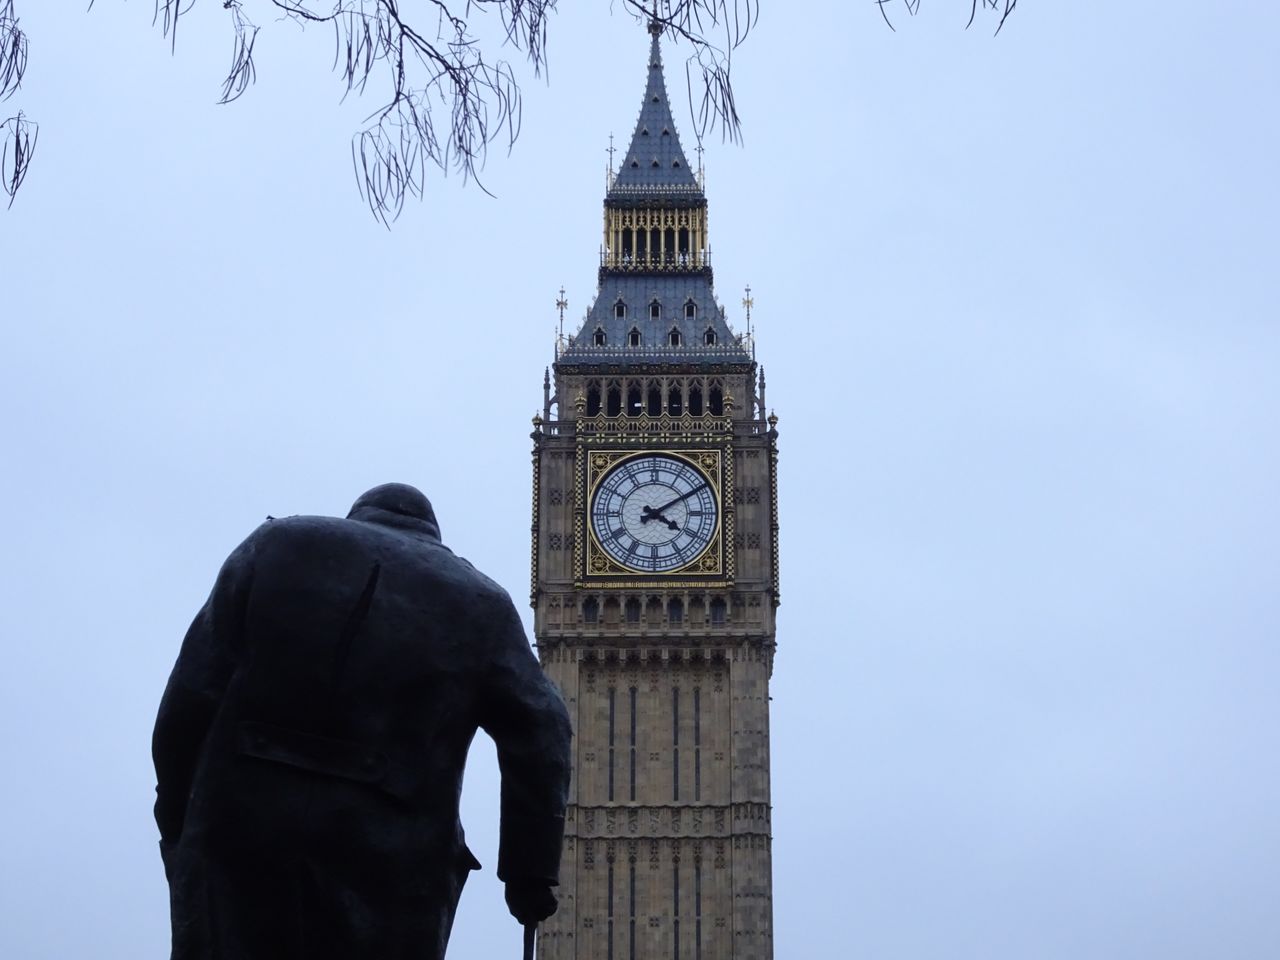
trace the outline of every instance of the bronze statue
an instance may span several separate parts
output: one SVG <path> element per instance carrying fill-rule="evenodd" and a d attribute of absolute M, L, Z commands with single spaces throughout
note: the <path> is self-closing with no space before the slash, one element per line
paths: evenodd
<path fill-rule="evenodd" d="M 445 547 L 429 501 L 413 487 L 389 483 L 360 496 L 346 518 L 296 517 L 264 523 L 230 555 L 186 636 L 162 700 L 153 739 L 161 849 L 171 892 L 174 960 L 441 960 L 467 872 L 480 867 L 466 846 L 458 814 L 465 756 L 478 727 L 495 739 L 502 774 L 499 872 L 513 916 L 528 926 L 553 914 L 569 774 L 570 727 L 563 701 L 538 666 L 511 600 L 503 590 Z"/>

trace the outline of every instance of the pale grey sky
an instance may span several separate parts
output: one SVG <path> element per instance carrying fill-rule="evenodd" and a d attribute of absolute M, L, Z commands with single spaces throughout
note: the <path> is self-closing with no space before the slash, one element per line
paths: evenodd
<path fill-rule="evenodd" d="M 771 402 L 781 418 L 782 589 L 773 713 L 776 955 L 882 960 L 1269 960 L 1280 955 L 1280 451 L 1277 446 L 1280 9 L 1260 3 L 1021 4 L 1000 38 L 962 29 L 967 3 L 937 0 L 891 34 L 872 5 L 770 3 L 734 68 L 747 146 L 708 145 L 706 157 L 717 287 L 735 325 L 749 281 Z M 350 174 L 348 137 L 375 100 L 338 102 L 328 34 L 261 19 L 259 85 L 232 107 L 214 105 L 231 46 L 220 3 L 197 2 L 173 58 L 145 3 L 18 1 L 33 46 L 25 89 L 11 102 L 43 125 L 35 165 L 13 209 L 0 215 L 0 383 L 7 549 L 0 556 L 0 766 L 0 956 L 20 960 L 159 957 L 167 950 L 167 902 L 151 818 L 150 726 L 177 644 L 226 553 L 267 514 L 342 513 L 364 488 L 390 479 L 416 483 L 435 500 L 447 542 L 524 599 L 528 593 L 529 419 L 539 406 L 561 283 L 578 318 L 593 297 L 607 137 L 629 135 L 643 90 L 646 35 L 605 3 L 571 4 L 551 23 L 551 85 L 529 80 L 522 138 L 509 158 L 495 151 L 484 177 L 496 200 L 450 177 L 386 232 L 363 209 Z M 465 892 L 450 960 L 515 956 L 520 939 L 494 878 L 497 809 L 493 752 L 477 740 L 465 794 L 468 837 L 486 867 Z M 666 48 L 672 94 L 683 78 L 679 50 Z"/>

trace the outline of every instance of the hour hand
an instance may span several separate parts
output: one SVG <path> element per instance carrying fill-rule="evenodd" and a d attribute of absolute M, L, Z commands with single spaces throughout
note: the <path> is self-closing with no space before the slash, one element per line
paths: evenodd
<path fill-rule="evenodd" d="M 672 530 L 678 531 L 680 528 L 678 524 L 663 515 L 662 510 L 657 510 L 647 505 L 642 508 L 642 515 L 640 519 L 642 524 L 652 520 L 659 520 L 665 523 Z"/>

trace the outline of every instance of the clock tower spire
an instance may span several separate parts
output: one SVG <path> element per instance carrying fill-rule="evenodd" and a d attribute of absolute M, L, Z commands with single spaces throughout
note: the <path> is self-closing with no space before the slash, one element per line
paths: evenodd
<path fill-rule="evenodd" d="M 538 649 L 544 668 L 564 694 L 576 730 L 558 913 L 543 925 L 538 948 L 544 960 L 773 960 L 768 715 L 778 596 L 776 418 L 765 418 L 762 377 L 746 339 L 735 333 L 714 293 L 704 190 L 681 145 L 668 100 L 661 58 L 661 24 L 654 20 L 643 97 L 632 138 L 607 184 L 597 293 L 580 329 L 558 345 L 550 394 L 533 432 L 532 600 Z"/>

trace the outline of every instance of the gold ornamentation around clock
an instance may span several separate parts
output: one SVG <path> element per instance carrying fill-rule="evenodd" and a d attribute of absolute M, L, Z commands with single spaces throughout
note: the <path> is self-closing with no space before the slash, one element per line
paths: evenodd
<path fill-rule="evenodd" d="M 655 451 L 610 458 L 603 464 L 601 454 L 591 455 L 592 477 L 587 521 L 594 549 L 588 563 L 588 573 L 594 575 L 625 571 L 641 574 L 663 576 L 682 571 L 703 574 L 719 573 L 720 563 L 718 545 L 721 532 L 719 453 L 704 451 L 683 452 Z"/>

